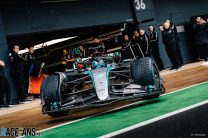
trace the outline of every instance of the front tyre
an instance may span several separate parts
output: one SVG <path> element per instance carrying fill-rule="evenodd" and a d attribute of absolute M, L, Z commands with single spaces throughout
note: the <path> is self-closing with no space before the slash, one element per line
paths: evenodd
<path fill-rule="evenodd" d="M 56 73 L 52 75 L 51 75 L 43 80 L 41 87 L 41 95 L 42 111 L 45 112 L 49 111 L 48 115 L 51 116 L 57 117 L 58 116 L 66 115 L 69 112 L 67 111 L 59 111 L 59 110 L 61 107 L 61 101 L 62 103 L 61 94 L 61 85 L 64 79 L 64 75 L 61 73 Z M 53 112 L 50 112 L 51 111 Z"/>
<path fill-rule="evenodd" d="M 159 71 L 156 64 L 152 58 L 148 57 L 143 57 L 145 58 L 136 59 L 132 61 L 131 68 L 131 75 L 133 80 L 135 84 L 138 84 L 144 86 L 154 86 L 156 89 L 156 91 L 163 91 L 165 90 L 163 84 L 162 79 L 160 77 Z M 145 98 L 155 98 L 159 97 L 160 94 L 158 93 L 156 94 L 152 94 L 148 96 L 143 97 Z"/>

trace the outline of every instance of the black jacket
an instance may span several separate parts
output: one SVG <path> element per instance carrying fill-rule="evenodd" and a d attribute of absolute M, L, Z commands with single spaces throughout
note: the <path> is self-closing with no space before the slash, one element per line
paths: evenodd
<path fill-rule="evenodd" d="M 139 37 L 134 37 L 132 43 L 134 45 L 139 44 Z"/>
<path fill-rule="evenodd" d="M 155 49 L 158 49 L 158 34 L 155 32 L 150 32 L 149 37 L 150 49 L 149 47 L 150 51 L 151 51 Z"/>
<path fill-rule="evenodd" d="M 139 44 L 144 54 L 147 54 L 149 51 L 149 39 L 147 35 L 148 34 L 144 34 L 142 37 L 140 34 L 139 40 Z"/>
<path fill-rule="evenodd" d="M 158 43 L 158 34 L 155 32 L 150 32 L 149 37 L 150 44 L 151 43 Z"/>
<path fill-rule="evenodd" d="M 23 73 L 24 71 L 24 63 L 26 63 L 26 60 L 19 55 L 18 53 L 12 52 L 10 57 L 10 61 L 12 65 L 12 73 Z"/>
<path fill-rule="evenodd" d="M 28 53 L 25 58 L 26 60 L 26 71 L 29 73 L 31 71 L 32 67 L 33 66 L 35 62 L 35 58 L 33 54 Z"/>
<path fill-rule="evenodd" d="M 194 30 L 195 34 L 195 41 L 196 45 L 201 45 L 208 44 L 208 31 L 207 30 L 208 28 L 206 24 L 201 24 L 203 25 L 197 25 Z"/>
<path fill-rule="evenodd" d="M 132 51 L 131 53 L 130 46 L 132 46 L 132 44 L 131 40 L 127 40 L 129 41 L 124 41 L 122 42 L 122 46 L 121 53 L 122 59 L 126 59 L 133 58 Z"/>
<path fill-rule="evenodd" d="M 0 66 L 0 76 L 4 76 L 5 75 L 4 72 L 4 67 Z"/>
<path fill-rule="evenodd" d="M 162 39 L 164 44 L 166 45 L 164 46 L 171 46 L 175 47 L 177 44 L 177 35 L 176 37 L 174 29 L 168 28 L 170 29 L 165 29 L 163 32 L 163 36 L 162 34 L 163 38 Z"/>
<path fill-rule="evenodd" d="M 129 41 L 123 41 L 122 45 L 122 49 L 125 49 L 129 47 L 130 45 L 131 47 L 131 40 L 127 40 Z"/>
<path fill-rule="evenodd" d="M 133 44 L 135 45 L 133 48 L 133 50 L 137 56 L 142 57 L 142 56 L 141 52 L 142 50 L 142 52 L 144 55 L 144 56 L 148 54 L 149 50 L 149 40 L 147 35 L 145 33 L 142 37 L 141 34 L 139 37 L 135 37 L 133 40 Z M 138 46 L 139 45 L 141 49 L 141 51 L 138 47 Z"/>
<path fill-rule="evenodd" d="M 180 38 L 178 34 L 176 26 L 171 23 L 170 29 L 174 30 L 174 31 L 176 38 L 177 41 L 180 42 Z"/>

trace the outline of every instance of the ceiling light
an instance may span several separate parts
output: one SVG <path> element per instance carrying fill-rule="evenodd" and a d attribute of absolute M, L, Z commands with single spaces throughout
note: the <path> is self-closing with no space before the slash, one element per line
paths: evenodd
<path fill-rule="evenodd" d="M 36 45 L 34 45 L 34 48 L 35 50 L 39 49 L 43 47 L 47 47 L 58 43 L 72 39 L 77 37 L 78 36 L 75 36 L 71 37 L 63 38 L 59 39 L 56 39 L 46 42 Z M 28 48 L 27 48 L 23 50 L 21 50 L 20 49 L 19 54 L 27 53 L 28 52 Z"/>

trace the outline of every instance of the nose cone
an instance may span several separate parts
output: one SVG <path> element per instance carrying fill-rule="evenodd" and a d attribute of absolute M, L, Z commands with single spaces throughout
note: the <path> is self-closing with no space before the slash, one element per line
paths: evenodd
<path fill-rule="evenodd" d="M 107 73 L 107 68 L 100 68 L 93 70 L 92 73 L 94 80 L 95 87 L 97 96 L 99 99 L 100 100 L 105 100 L 109 97 L 108 88 L 108 80 L 107 75 L 108 71 Z"/>

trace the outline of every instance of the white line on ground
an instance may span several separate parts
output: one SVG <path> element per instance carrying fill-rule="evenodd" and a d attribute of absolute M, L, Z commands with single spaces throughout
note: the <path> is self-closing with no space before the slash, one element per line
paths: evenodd
<path fill-rule="evenodd" d="M 177 114 L 187 111 L 194 108 L 198 107 L 202 105 L 208 104 L 208 100 L 201 102 L 187 107 L 171 112 L 155 118 L 139 123 L 123 129 L 107 134 L 99 137 L 100 138 L 107 138 L 115 136 L 129 131 L 135 129 L 146 125 L 160 120 L 164 119 Z"/>
<path fill-rule="evenodd" d="M 94 117 L 100 115 L 114 111 L 127 107 L 138 104 L 142 102 L 144 102 L 144 100 L 141 101 L 133 103 L 123 106 L 117 108 L 107 111 L 96 114 L 91 116 L 80 119 L 65 123 L 55 126 L 51 127 L 38 131 L 38 132 L 42 132 L 46 131 L 59 127 L 70 124 L 83 120 Z M 208 81 L 206 82 L 205 82 L 197 84 L 187 87 L 181 89 L 168 93 L 161 95 L 162 96 L 163 96 L 175 93 L 179 91 L 194 87 L 200 85 L 207 83 Z"/>

